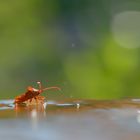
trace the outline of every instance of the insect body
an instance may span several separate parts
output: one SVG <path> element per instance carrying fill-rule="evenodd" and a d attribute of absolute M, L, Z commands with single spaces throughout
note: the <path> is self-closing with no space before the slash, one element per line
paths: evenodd
<path fill-rule="evenodd" d="M 38 86 L 39 84 L 39 89 L 36 89 L 30 86 L 28 87 L 26 93 L 25 93 L 21 95 L 16 97 L 14 103 L 17 104 L 22 103 L 28 100 L 31 102 L 33 98 L 37 101 L 39 96 L 37 95 L 40 95 L 43 91 L 51 89 L 55 89 L 60 90 L 60 88 L 58 87 L 54 87 L 42 88 L 41 82 L 37 82 Z"/>

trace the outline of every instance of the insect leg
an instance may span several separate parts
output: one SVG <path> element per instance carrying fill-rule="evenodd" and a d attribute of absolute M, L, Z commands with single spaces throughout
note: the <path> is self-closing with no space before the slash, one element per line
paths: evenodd
<path fill-rule="evenodd" d="M 37 104 L 38 104 L 38 100 L 35 96 L 34 99 L 35 99 Z"/>
<path fill-rule="evenodd" d="M 28 101 L 31 103 L 32 102 L 32 98 Z"/>

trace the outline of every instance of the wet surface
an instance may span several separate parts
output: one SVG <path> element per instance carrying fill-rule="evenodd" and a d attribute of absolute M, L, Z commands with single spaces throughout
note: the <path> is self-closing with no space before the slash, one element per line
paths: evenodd
<path fill-rule="evenodd" d="M 24 104 L 17 106 L 13 105 L 13 100 L 0 100 L 0 139 L 9 140 L 19 140 L 17 139 L 26 140 L 70 140 L 89 140 L 93 139 L 98 140 L 122 140 L 126 139 L 131 140 L 131 139 L 136 140 L 140 140 L 140 99 L 119 100 L 109 101 L 84 100 L 75 100 L 69 99 L 71 100 L 59 101 L 48 101 L 43 104 L 33 105 L 29 105 L 27 106 Z"/>

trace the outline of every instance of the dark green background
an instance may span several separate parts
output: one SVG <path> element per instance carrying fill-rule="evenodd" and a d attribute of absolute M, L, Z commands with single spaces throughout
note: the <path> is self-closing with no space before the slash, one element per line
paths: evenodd
<path fill-rule="evenodd" d="M 140 22 L 140 0 L 11 0 L 1 0 L 0 3 L 0 98 L 13 98 L 23 92 L 25 92 L 27 86 L 31 85 L 36 87 L 36 81 L 42 81 L 44 86 L 52 86 L 56 85 L 62 88 L 63 95 L 66 97 L 102 99 L 110 99 L 127 97 L 131 97 L 135 98 L 140 96 L 140 64 L 139 60 L 140 48 L 140 43 L 137 47 L 133 46 L 133 35 L 131 41 L 131 33 L 135 30 L 133 25 L 131 31 L 122 30 L 121 36 L 124 34 L 124 38 L 120 39 L 126 44 L 124 46 L 116 41 L 112 32 L 113 22 L 117 14 L 128 12 L 128 20 L 132 21 L 131 15 L 129 19 L 129 12 L 139 17 L 139 20 L 137 17 L 135 23 Z M 50 92 L 48 93 L 53 93 L 53 96 L 59 97 L 59 92 Z M 133 33 L 137 33 L 137 37 L 140 37 L 139 29 Z M 128 42 L 124 40 L 126 32 L 128 36 Z M 128 30 L 132 27 L 129 23 Z M 130 46 L 126 47 L 129 41 Z M 126 23 L 126 30 L 127 28 L 127 21 Z"/>

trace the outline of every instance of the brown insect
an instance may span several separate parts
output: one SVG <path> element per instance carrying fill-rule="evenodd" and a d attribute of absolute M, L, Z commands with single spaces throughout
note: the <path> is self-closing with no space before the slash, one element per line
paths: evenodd
<path fill-rule="evenodd" d="M 33 98 L 37 101 L 39 97 L 39 96 L 42 92 L 50 89 L 53 89 L 62 90 L 58 87 L 54 87 L 42 88 L 42 86 L 41 82 L 37 82 L 38 86 L 39 84 L 39 89 L 36 89 L 30 86 L 28 87 L 26 93 L 25 93 L 21 95 L 16 97 L 14 102 L 15 104 L 19 104 L 29 100 L 31 102 Z"/>

